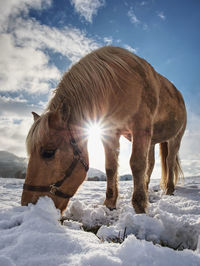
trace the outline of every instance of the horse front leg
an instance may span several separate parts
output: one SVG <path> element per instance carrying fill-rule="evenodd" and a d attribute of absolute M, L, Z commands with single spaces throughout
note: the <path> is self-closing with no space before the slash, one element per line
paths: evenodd
<path fill-rule="evenodd" d="M 111 133 L 114 135 L 111 135 L 111 134 L 104 139 L 103 142 L 105 153 L 105 166 L 107 179 L 107 183 L 106 198 L 104 204 L 107 208 L 111 209 L 111 210 L 116 208 L 116 204 L 118 195 L 118 165 L 119 145 L 119 141 L 120 135 L 116 133 L 116 134 Z"/>
<path fill-rule="evenodd" d="M 148 194 L 146 180 L 148 180 L 147 174 L 148 156 L 150 147 L 151 139 L 151 126 L 141 129 L 141 127 L 138 129 L 134 129 L 133 141 L 132 146 L 132 152 L 130 160 L 130 164 L 133 176 L 134 184 L 134 190 L 132 198 L 132 203 L 136 213 L 145 213 L 146 211 L 147 206 L 148 202 Z"/>

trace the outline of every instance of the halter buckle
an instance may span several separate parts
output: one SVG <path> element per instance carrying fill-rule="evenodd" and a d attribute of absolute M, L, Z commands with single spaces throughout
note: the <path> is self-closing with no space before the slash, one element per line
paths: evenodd
<path fill-rule="evenodd" d="M 50 184 L 50 193 L 54 195 L 55 195 L 55 194 L 58 189 L 59 188 L 54 185 L 56 184 L 52 184 L 51 186 Z"/>
<path fill-rule="evenodd" d="M 80 154 L 76 153 L 74 153 L 73 158 L 75 160 L 79 161 L 80 159 Z"/>

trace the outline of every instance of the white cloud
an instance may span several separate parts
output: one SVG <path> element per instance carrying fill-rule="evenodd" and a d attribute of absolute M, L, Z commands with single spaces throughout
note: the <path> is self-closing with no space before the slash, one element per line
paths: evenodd
<path fill-rule="evenodd" d="M 142 21 L 138 19 L 138 18 L 135 13 L 133 9 L 133 7 L 131 7 L 128 12 L 129 13 L 127 13 L 131 23 L 135 25 L 135 26 L 139 26 L 144 30 L 148 30 L 148 25 Z"/>
<path fill-rule="evenodd" d="M 22 13 L 25 15 L 27 15 L 29 11 L 30 8 L 34 9 L 38 9 L 40 10 L 46 8 L 50 6 L 52 2 L 52 0 L 16 0 L 8 0 L 4 1 L 1 1 L 0 4 L 0 15 L 1 13 L 0 20 L 0 30 L 4 29 L 5 31 L 9 25 L 13 23 L 13 20 L 15 20 L 15 17 L 21 13 Z"/>
<path fill-rule="evenodd" d="M 99 47 L 97 43 L 92 39 L 88 38 L 85 33 L 78 29 L 70 27 L 65 26 L 62 30 L 54 27 L 50 27 L 45 25 L 42 25 L 38 22 L 29 19 L 25 22 L 24 20 L 17 20 L 18 24 L 15 32 L 17 39 L 19 45 L 23 45 L 25 42 L 28 46 L 31 45 L 35 49 L 50 49 L 54 52 L 57 52 L 66 57 L 73 63 L 74 63 L 86 54 L 90 52 L 90 51 Z"/>
<path fill-rule="evenodd" d="M 166 17 L 162 11 L 161 12 L 157 12 L 158 17 L 160 17 L 160 19 L 165 20 L 166 18 Z"/>
<path fill-rule="evenodd" d="M 0 5 L 1 12 L 0 23 L 0 49 L 2 51 L 0 58 L 0 91 L 19 91 L 24 90 L 30 93 L 33 93 L 37 91 L 44 93 L 48 91 L 50 87 L 49 80 L 58 80 L 60 76 L 59 70 L 54 66 L 48 66 L 49 57 L 42 51 L 33 47 L 25 42 L 22 43 L 16 35 L 16 31 L 19 26 L 19 20 L 24 22 L 22 26 L 25 28 L 26 22 L 28 21 L 27 16 L 30 8 L 39 9 L 45 8 L 51 4 L 51 0 L 37 0 L 33 1 L 29 0 L 9 0 L 4 2 L 6 3 Z M 21 19 L 22 15 L 27 19 Z"/>
<path fill-rule="evenodd" d="M 188 112 L 188 124 L 185 133 L 183 137 L 181 148 L 181 154 L 184 159 L 188 159 L 195 160 L 199 158 L 200 158 L 200 141 L 199 143 L 200 135 L 200 118 L 197 114 L 190 112 Z"/>
<path fill-rule="evenodd" d="M 18 97 L 14 98 L 4 96 L 0 96 L 0 141 L 1 145 L 0 149 L 9 151 L 16 154 L 16 155 L 26 157 L 25 140 L 29 129 L 33 122 L 33 118 L 31 112 L 34 111 L 41 115 L 43 110 L 43 106 L 39 107 L 38 103 L 38 107 L 28 104 L 27 100 L 23 98 L 20 94 Z"/>
<path fill-rule="evenodd" d="M 0 119 L 0 136 L 1 150 L 6 150 L 11 152 L 19 156 L 26 156 L 25 146 L 25 142 L 26 136 L 31 125 L 33 121 L 32 118 L 25 118 L 17 121 L 14 119 L 4 118 L 6 119 Z"/>
<path fill-rule="evenodd" d="M 39 107 L 39 104 L 37 107 L 32 105 L 28 104 L 27 100 L 21 97 L 12 98 L 10 97 L 0 96 L 0 119 L 23 119 L 31 116 L 31 112 L 33 111 L 40 113 L 42 112 L 42 108 Z"/>
<path fill-rule="evenodd" d="M 200 140 L 199 142 L 200 136 L 200 116 L 190 111 L 188 111 L 188 124 L 184 135 L 182 141 L 180 150 L 180 154 L 181 162 L 184 172 L 185 176 L 191 176 L 200 175 Z"/>
<path fill-rule="evenodd" d="M 56 86 L 61 76 L 59 69 L 54 65 L 49 65 L 49 57 L 45 49 L 54 53 L 58 53 L 65 57 L 73 63 L 74 63 L 84 55 L 94 49 L 98 48 L 98 44 L 93 40 L 87 37 L 85 33 L 75 28 L 67 27 L 60 29 L 41 24 L 37 21 L 29 18 L 26 15 L 23 19 L 22 13 L 28 14 L 28 8 L 36 8 L 40 9 L 51 4 L 51 0 L 37 0 L 33 3 L 29 0 L 21 0 L 19 1 L 7 1 L 3 13 L 1 20 L 0 35 L 0 50 L 2 51 L 0 59 L 0 91 L 19 91 L 23 90 L 32 93 L 38 92 L 42 94 L 44 93 L 48 93 L 52 86 L 52 82 Z"/>
<path fill-rule="evenodd" d="M 25 44 L 23 47 L 19 47 L 15 44 L 15 40 L 11 34 L 1 34 L 0 50 L 5 52 L 1 53 L 0 62 L 0 91 L 19 91 L 24 90 L 30 93 L 40 92 L 43 93 L 47 93 L 50 88 L 49 80 L 58 80 L 60 76 L 59 70 L 54 66 L 49 66 L 48 63 L 49 58 L 41 51 L 30 46 Z"/>
<path fill-rule="evenodd" d="M 111 37 L 104 37 L 104 41 L 106 45 L 111 45 L 113 41 L 113 38 Z"/>
<path fill-rule="evenodd" d="M 21 96 L 14 98 L 2 96 L 0 98 L 0 141 L 1 145 L 0 149 L 9 151 L 14 153 L 19 156 L 26 156 L 25 141 L 28 131 L 33 122 L 33 118 L 31 112 L 34 111 L 40 114 L 42 111 L 42 107 L 34 107 L 27 103 L 27 100 Z"/>
<path fill-rule="evenodd" d="M 74 7 L 77 13 L 78 13 L 83 17 L 89 22 L 92 23 L 92 17 L 97 14 L 98 9 L 103 6 L 104 6 L 105 2 L 105 0 L 71 0 L 72 5 L 74 5 Z"/>
<path fill-rule="evenodd" d="M 181 159 L 181 164 L 183 171 L 185 177 L 194 176 L 199 176 L 200 174 L 200 159 L 192 159 L 188 160 L 184 159 L 182 161 Z"/>
<path fill-rule="evenodd" d="M 128 45 L 124 45 L 124 48 L 128 50 L 133 53 L 137 53 L 137 49 L 136 48 L 132 48 L 132 47 Z"/>
<path fill-rule="evenodd" d="M 132 7 L 128 12 L 128 16 L 130 19 L 131 23 L 135 24 L 136 25 L 140 23 L 140 21 L 136 16 Z"/>

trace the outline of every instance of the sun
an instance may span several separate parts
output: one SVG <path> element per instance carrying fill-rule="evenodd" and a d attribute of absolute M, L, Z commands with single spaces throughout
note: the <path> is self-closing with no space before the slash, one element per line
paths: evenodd
<path fill-rule="evenodd" d="M 92 124 L 89 126 L 87 131 L 88 131 L 89 140 L 90 139 L 95 139 L 93 140 L 97 139 L 101 139 L 103 134 L 103 131 L 99 123 L 96 123 Z"/>
<path fill-rule="evenodd" d="M 100 169 L 104 169 L 105 159 L 104 150 L 103 146 L 102 141 L 104 134 L 104 129 L 101 123 L 97 122 L 93 122 L 95 123 L 89 123 L 87 127 L 88 143 L 88 149 L 89 157 L 90 167 Z"/>

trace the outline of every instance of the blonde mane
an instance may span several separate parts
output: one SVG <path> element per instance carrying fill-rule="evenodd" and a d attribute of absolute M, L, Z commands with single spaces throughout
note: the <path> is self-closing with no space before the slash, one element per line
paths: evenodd
<path fill-rule="evenodd" d="M 88 119 L 88 116 L 92 117 L 102 111 L 105 101 L 109 95 L 114 94 L 119 90 L 124 90 L 119 81 L 127 82 L 124 74 L 131 71 L 130 64 L 127 63 L 132 59 L 136 60 L 133 54 L 123 49 L 109 46 L 98 49 L 83 58 L 77 63 L 67 72 L 65 73 L 56 90 L 54 96 L 48 105 L 47 110 L 55 110 L 60 103 L 63 102 L 67 103 L 71 111 L 72 119 L 79 121 L 82 119 Z"/>

